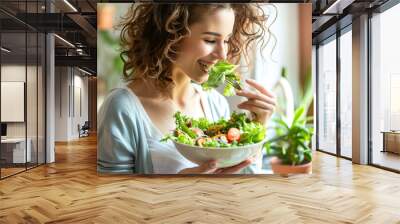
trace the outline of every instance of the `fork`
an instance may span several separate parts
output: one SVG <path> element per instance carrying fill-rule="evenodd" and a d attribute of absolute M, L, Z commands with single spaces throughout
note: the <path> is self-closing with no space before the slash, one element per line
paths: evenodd
<path fill-rule="evenodd" d="M 235 80 L 225 79 L 226 82 L 231 85 L 236 89 L 238 90 L 242 90 L 242 88 L 237 80 Z"/>
<path fill-rule="evenodd" d="M 233 83 L 231 80 L 227 79 L 224 80 L 231 85 L 236 89 L 239 90 L 243 90 L 243 88 L 242 88 L 237 80 L 233 80 Z M 250 113 L 252 118 L 252 120 L 256 120 L 257 118 L 257 114 L 255 112 L 251 111 Z"/>

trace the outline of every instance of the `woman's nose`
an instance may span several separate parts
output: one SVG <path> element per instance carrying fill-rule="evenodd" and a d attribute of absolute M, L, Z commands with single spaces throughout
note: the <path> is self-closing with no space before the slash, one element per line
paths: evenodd
<path fill-rule="evenodd" d="M 216 59 L 222 60 L 226 60 L 227 56 L 227 50 L 225 46 L 224 47 L 224 43 L 216 45 L 215 50 L 214 48 L 213 56 L 217 58 Z"/>

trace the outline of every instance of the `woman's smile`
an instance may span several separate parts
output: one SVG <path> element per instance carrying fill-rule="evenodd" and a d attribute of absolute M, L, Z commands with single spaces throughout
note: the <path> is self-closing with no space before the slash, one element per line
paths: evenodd
<path fill-rule="evenodd" d="M 198 60 L 198 63 L 201 71 L 208 74 L 209 70 L 213 64 L 211 64 L 201 60 Z"/>

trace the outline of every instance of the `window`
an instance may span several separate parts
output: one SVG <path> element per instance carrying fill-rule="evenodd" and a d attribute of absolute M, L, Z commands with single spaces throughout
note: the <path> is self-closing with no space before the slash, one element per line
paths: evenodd
<path fill-rule="evenodd" d="M 341 143 L 340 151 L 341 156 L 352 158 L 352 37 L 351 26 L 350 28 L 351 29 L 340 36 L 340 122 L 341 120 L 340 129 L 340 145 Z"/>
<path fill-rule="evenodd" d="M 374 15 L 371 20 L 372 38 L 372 50 L 371 97 L 370 101 L 372 110 L 371 113 L 372 157 L 373 164 L 397 170 L 400 170 L 400 102 L 399 98 L 400 92 L 400 66 L 398 54 L 400 51 L 400 34 L 396 28 L 400 19 L 400 4 L 397 5 L 379 14 Z"/>
<path fill-rule="evenodd" d="M 318 51 L 318 95 L 318 110 L 319 116 L 318 122 L 318 149 L 324 151 L 332 153 L 336 153 L 336 40 L 334 39 L 319 46 Z"/>

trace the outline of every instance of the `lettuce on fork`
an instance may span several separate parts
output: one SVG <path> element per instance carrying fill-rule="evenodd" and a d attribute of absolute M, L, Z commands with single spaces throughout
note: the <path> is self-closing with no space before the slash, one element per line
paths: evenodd
<path fill-rule="evenodd" d="M 203 89 L 205 90 L 209 90 L 217 87 L 225 83 L 226 84 L 224 88 L 223 95 L 227 96 L 231 96 L 234 95 L 234 87 L 231 83 L 241 83 L 239 75 L 235 73 L 235 69 L 239 66 L 237 65 L 231 64 L 228 62 L 223 60 L 218 62 L 212 67 L 211 68 L 209 72 L 209 77 L 207 81 L 202 84 Z"/>

